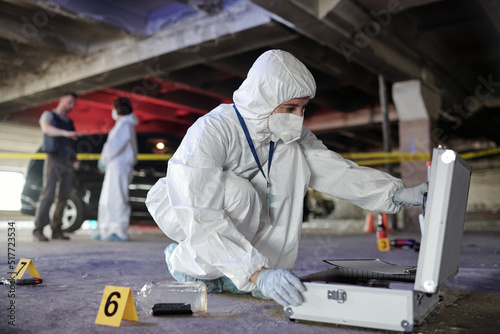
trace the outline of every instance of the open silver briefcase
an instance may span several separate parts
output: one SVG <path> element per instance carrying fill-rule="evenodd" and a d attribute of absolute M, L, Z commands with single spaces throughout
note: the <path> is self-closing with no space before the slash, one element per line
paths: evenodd
<path fill-rule="evenodd" d="M 458 269 L 471 172 L 471 168 L 456 152 L 442 148 L 435 148 L 433 153 L 428 192 L 424 218 L 424 225 L 417 267 L 406 267 L 394 265 L 378 260 L 364 260 L 328 261 L 335 267 L 320 272 L 301 277 L 307 289 L 303 294 L 304 302 L 298 307 L 288 306 L 284 308 L 284 316 L 293 320 L 304 320 L 406 332 L 411 332 L 439 303 L 439 289 L 458 273 Z"/>

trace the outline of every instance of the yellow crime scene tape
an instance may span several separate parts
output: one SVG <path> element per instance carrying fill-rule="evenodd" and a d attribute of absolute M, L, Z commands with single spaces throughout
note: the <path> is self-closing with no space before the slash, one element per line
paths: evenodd
<path fill-rule="evenodd" d="M 354 160 L 359 166 L 378 165 L 406 162 L 415 162 L 431 160 L 431 153 L 426 153 L 420 152 L 414 153 L 392 152 L 370 152 L 366 153 L 350 153 L 340 154 L 346 159 Z M 460 154 L 461 157 L 466 160 L 483 157 L 491 155 L 500 154 L 500 148 L 490 148 L 492 149 L 487 149 L 464 153 Z"/>
<path fill-rule="evenodd" d="M 0 153 L 0 159 L 23 159 L 40 160 L 44 160 L 46 156 L 46 153 Z M 169 160 L 172 156 L 172 154 L 138 154 L 138 160 L 149 161 L 158 161 Z M 78 160 L 97 160 L 101 157 L 99 153 L 80 153 L 76 155 Z"/>
<path fill-rule="evenodd" d="M 368 152 L 366 153 L 341 153 L 342 157 L 346 159 L 352 160 L 361 166 L 377 165 L 390 164 L 404 162 L 413 162 L 426 161 L 431 159 L 431 153 L 425 153 L 419 152 L 415 153 L 399 152 Z M 21 159 L 44 160 L 46 156 L 46 153 L 0 153 L 0 159 Z M 483 157 L 491 155 L 500 154 L 500 148 L 490 148 L 492 149 L 487 149 L 460 154 L 461 157 L 466 160 Z M 172 156 L 172 154 L 138 154 L 138 160 L 145 161 L 168 161 Z M 101 154 L 89 153 L 80 153 L 76 155 L 78 160 L 98 160 Z"/>

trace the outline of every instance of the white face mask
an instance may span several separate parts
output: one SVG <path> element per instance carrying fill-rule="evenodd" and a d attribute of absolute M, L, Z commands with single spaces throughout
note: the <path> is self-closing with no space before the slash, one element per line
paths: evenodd
<path fill-rule="evenodd" d="M 116 120 L 114 121 L 118 120 L 120 115 L 117 113 L 116 109 L 113 109 L 112 112 L 112 116 L 113 120 Z"/>
<path fill-rule="evenodd" d="M 288 144 L 294 141 L 299 139 L 301 135 L 303 123 L 303 117 L 298 116 L 294 114 L 288 113 L 272 113 L 268 119 L 268 124 L 269 130 L 286 144 Z"/>

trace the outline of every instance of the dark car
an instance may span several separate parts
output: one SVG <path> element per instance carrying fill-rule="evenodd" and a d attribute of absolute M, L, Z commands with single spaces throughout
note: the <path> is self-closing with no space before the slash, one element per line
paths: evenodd
<path fill-rule="evenodd" d="M 84 221 L 97 219 L 98 204 L 104 177 L 104 173 L 97 169 L 97 160 L 81 160 L 79 169 L 75 173 L 72 190 L 63 215 L 63 231 L 72 232 L 78 230 Z M 145 201 L 149 189 L 156 183 L 158 179 L 166 175 L 167 161 L 164 156 L 159 156 L 159 160 L 139 160 L 134 169 L 134 177 L 132 182 L 129 186 L 129 194 L 132 211 L 130 220 L 152 222 L 152 218 L 146 208 Z M 42 180 L 44 160 L 31 160 L 27 168 L 25 185 L 21 197 L 21 213 L 29 215 L 35 215 L 36 206 L 42 189 Z M 139 154 L 172 154 L 180 143 L 180 139 L 164 134 L 149 134 L 137 133 Z M 77 153 L 100 153 L 108 135 L 89 135 L 79 139 L 77 145 Z"/>

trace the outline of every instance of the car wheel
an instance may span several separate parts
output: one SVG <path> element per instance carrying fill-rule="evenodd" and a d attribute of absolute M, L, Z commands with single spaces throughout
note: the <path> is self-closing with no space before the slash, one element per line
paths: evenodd
<path fill-rule="evenodd" d="M 74 232 L 80 228 L 84 220 L 84 206 L 82 201 L 75 190 L 71 191 L 69 199 L 67 201 L 66 206 L 63 213 L 62 222 L 62 230 L 65 232 Z"/>

